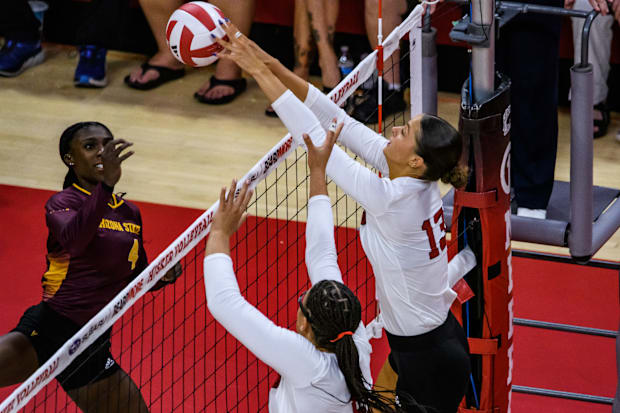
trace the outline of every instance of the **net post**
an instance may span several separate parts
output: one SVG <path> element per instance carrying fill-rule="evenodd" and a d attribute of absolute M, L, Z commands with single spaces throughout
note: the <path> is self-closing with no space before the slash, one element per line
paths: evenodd
<path fill-rule="evenodd" d="M 482 45 L 473 45 L 472 50 L 472 64 L 473 90 L 470 91 L 474 102 L 481 102 L 491 97 L 494 91 L 495 71 L 494 65 L 495 57 L 495 0 L 472 0 L 472 23 L 479 26 L 486 35 L 486 44 Z"/>
<path fill-rule="evenodd" d="M 582 64 L 571 67 L 572 100 L 571 105 L 571 139 L 570 172 L 571 228 L 568 239 L 568 243 L 571 256 L 579 262 L 588 261 L 592 254 L 592 234 L 593 226 L 592 205 L 593 183 L 593 143 L 592 139 L 593 131 L 592 113 L 593 101 L 593 73 L 592 64 Z"/>
<path fill-rule="evenodd" d="M 427 13 L 424 18 L 425 24 L 421 34 L 422 44 L 422 112 L 428 114 L 436 116 L 438 111 L 437 94 L 437 59 L 436 38 L 437 30 L 430 26 L 430 13 Z"/>
<path fill-rule="evenodd" d="M 497 201 L 491 206 L 482 207 L 455 199 L 454 212 L 461 211 L 458 227 L 465 227 L 466 223 L 478 218 L 481 223 L 478 236 L 472 236 L 469 243 L 472 248 L 479 253 L 478 266 L 468 279 L 473 283 L 476 296 L 471 304 L 478 309 L 466 317 L 467 331 L 471 331 L 470 343 L 480 340 L 487 343 L 497 340 L 497 347 L 493 355 L 473 347 L 471 352 L 481 364 L 473 372 L 471 382 L 472 389 L 464 401 L 465 405 L 488 411 L 510 411 L 512 388 L 513 354 L 513 291 L 511 253 L 510 186 L 510 81 L 501 75 L 497 76 L 497 89 L 494 63 L 495 53 L 495 0 L 471 0 L 471 22 L 467 25 L 476 35 L 464 36 L 472 45 L 472 62 L 471 79 L 463 85 L 459 130 L 464 138 L 464 151 L 472 173 L 466 191 L 473 193 L 495 191 Z"/>

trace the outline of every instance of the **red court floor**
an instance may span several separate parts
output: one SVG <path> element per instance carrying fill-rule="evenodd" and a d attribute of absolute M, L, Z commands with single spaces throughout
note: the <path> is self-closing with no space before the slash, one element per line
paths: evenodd
<path fill-rule="evenodd" d="M 266 403 L 268 389 L 276 377 L 212 321 L 204 304 L 204 288 L 202 284 L 202 251 L 198 247 L 186 261 L 186 273 L 173 287 L 156 294 L 148 293 L 114 329 L 113 354 L 139 385 L 152 411 L 255 411 Z M 618 326 L 618 271 L 514 257 L 515 317 L 616 330 Z M 611 339 L 515 326 L 514 384 L 612 397 L 616 387 L 615 344 Z M 45 246 L 46 234 L 43 205 L 52 192 L 0 185 L 0 266 L 5 288 L 1 289 L 0 334 L 13 328 L 26 307 L 40 301 L 40 279 L 45 267 Z M 296 306 L 296 292 L 306 284 L 303 262 L 303 225 L 250 217 L 248 227 L 253 229 L 233 254 L 233 260 L 247 263 L 237 268 L 239 280 L 249 300 L 281 325 L 290 325 Z M 145 244 L 149 256 L 153 258 L 192 222 L 203 211 L 138 202 L 142 212 Z M 610 406 L 513 393 L 512 412 L 610 412 Z M 340 265 L 357 275 L 346 278 L 347 283 L 358 287 L 361 300 L 372 296 L 372 281 L 366 282 L 367 263 L 353 251 L 346 257 L 340 256 Z M 377 373 L 386 356 L 385 341 L 374 342 L 373 375 Z M 337 233 L 339 247 L 352 239 L 352 230 L 341 229 Z M 281 247 L 296 238 L 301 240 L 292 248 Z M 60 390 L 55 406 L 64 402 L 64 394 Z M 263 275 L 253 276 L 257 268 L 267 268 Z M 8 395 L 10 389 L 1 389 L 0 401 Z M 273 292 L 265 296 L 260 292 L 267 287 Z M 255 254 L 259 247 L 268 246 L 263 253 Z"/>

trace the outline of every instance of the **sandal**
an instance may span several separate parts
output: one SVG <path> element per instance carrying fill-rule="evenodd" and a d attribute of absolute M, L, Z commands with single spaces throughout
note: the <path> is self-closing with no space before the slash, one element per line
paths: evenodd
<path fill-rule="evenodd" d="M 594 119 L 593 122 L 594 127 L 598 127 L 598 130 L 593 132 L 593 138 L 596 139 L 605 136 L 607 132 L 610 121 L 610 112 L 605 103 L 603 102 L 593 106 L 594 110 L 598 110 L 602 115 L 602 119 Z"/>
<path fill-rule="evenodd" d="M 205 93 L 206 93 L 213 88 L 220 85 L 232 87 L 234 90 L 233 94 L 223 96 L 219 98 L 213 99 L 208 98 L 204 95 L 198 94 L 197 92 L 193 95 L 199 102 L 209 104 L 216 105 L 229 103 L 233 100 L 244 91 L 245 91 L 247 87 L 247 83 L 245 78 L 242 78 L 230 80 L 222 80 L 215 77 L 215 75 L 211 75 L 209 87 Z"/>
<path fill-rule="evenodd" d="M 178 79 L 185 75 L 185 69 L 172 69 L 165 67 L 152 65 L 146 62 L 141 65 L 142 72 L 143 74 L 150 70 L 155 70 L 159 75 L 157 78 L 143 83 L 131 81 L 129 74 L 124 79 L 125 84 L 132 88 L 139 90 L 150 90 L 170 81 Z"/>

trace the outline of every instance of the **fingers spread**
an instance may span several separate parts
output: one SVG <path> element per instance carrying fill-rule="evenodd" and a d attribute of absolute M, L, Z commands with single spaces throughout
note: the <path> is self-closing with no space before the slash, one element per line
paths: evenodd
<path fill-rule="evenodd" d="M 228 194 L 226 200 L 227 203 L 229 204 L 233 203 L 234 199 L 234 195 L 236 191 L 237 181 L 236 179 L 233 179 L 230 186 Z"/>
<path fill-rule="evenodd" d="M 252 196 L 253 192 L 249 187 L 250 185 L 250 181 L 246 180 L 244 184 L 241 192 L 239 198 L 239 205 L 241 210 L 244 211 L 247 207 Z"/>
<path fill-rule="evenodd" d="M 214 38 L 214 40 L 226 50 L 230 50 L 232 46 L 232 44 L 224 39 L 225 38 L 218 38 L 211 34 L 212 38 Z"/>
<path fill-rule="evenodd" d="M 245 200 L 246 194 L 248 190 L 249 185 L 249 181 L 247 179 L 242 186 L 242 187 L 238 196 L 237 203 L 241 206 Z"/>
<path fill-rule="evenodd" d="M 133 145 L 133 143 L 124 141 L 124 142 L 119 145 L 115 147 L 114 151 L 117 155 L 125 149 Z"/>
<path fill-rule="evenodd" d="M 225 186 L 221 188 L 220 195 L 220 207 L 221 209 L 224 205 L 225 207 L 226 197 L 226 192 L 227 188 Z"/>
<path fill-rule="evenodd" d="M 253 189 L 252 191 L 251 189 L 247 191 L 246 196 L 246 200 L 244 202 L 244 209 L 246 209 L 253 195 Z"/>
<path fill-rule="evenodd" d="M 125 160 L 131 156 L 135 153 L 134 151 L 130 151 L 126 153 L 118 157 L 121 162 Z"/>
<path fill-rule="evenodd" d="M 240 32 L 236 26 L 231 22 L 224 22 L 223 21 L 222 26 L 224 30 L 227 34 L 229 38 L 233 42 L 237 40 L 237 37 L 234 35 L 238 32 Z"/>

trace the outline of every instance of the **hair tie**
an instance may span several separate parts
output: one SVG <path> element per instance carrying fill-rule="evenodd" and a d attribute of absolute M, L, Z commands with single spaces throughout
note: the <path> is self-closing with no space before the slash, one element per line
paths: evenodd
<path fill-rule="evenodd" d="M 345 332 L 341 332 L 335 339 L 331 340 L 328 340 L 332 343 L 336 342 L 343 338 L 345 336 L 352 336 L 353 334 L 353 332 L 349 331 L 343 331 Z"/>

